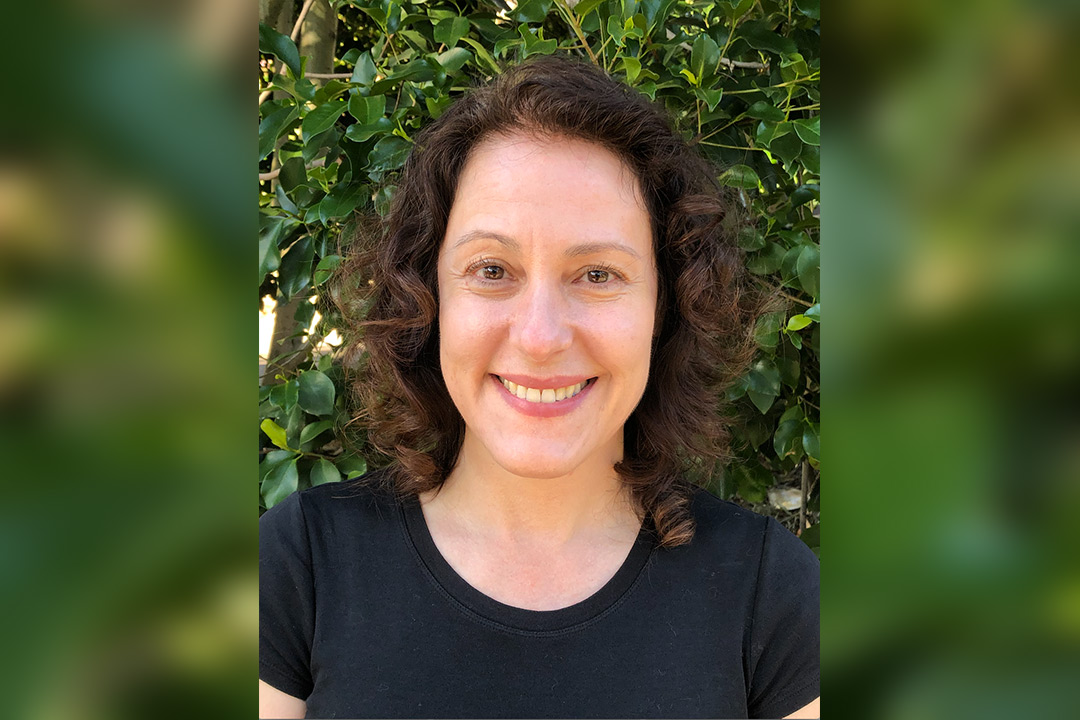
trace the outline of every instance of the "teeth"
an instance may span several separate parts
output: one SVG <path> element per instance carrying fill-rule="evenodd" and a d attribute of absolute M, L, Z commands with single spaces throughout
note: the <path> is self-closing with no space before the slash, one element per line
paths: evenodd
<path fill-rule="evenodd" d="M 534 403 L 550 404 L 574 397 L 586 386 L 587 382 L 581 382 L 574 385 L 553 389 L 549 388 L 539 389 L 527 387 L 499 377 L 500 380 L 510 393 L 521 399 Z"/>

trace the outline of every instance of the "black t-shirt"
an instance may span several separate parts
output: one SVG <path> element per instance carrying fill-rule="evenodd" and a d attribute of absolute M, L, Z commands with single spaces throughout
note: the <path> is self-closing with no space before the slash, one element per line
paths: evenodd
<path fill-rule="evenodd" d="M 329 483 L 292 495 L 260 519 L 260 679 L 284 692 L 307 701 L 308 718 L 404 717 L 627 717 L 783 717 L 819 696 L 819 565 L 812 551 L 778 523 L 699 490 L 692 501 L 698 528 L 691 543 L 671 549 L 658 548 L 647 522 L 622 566 L 603 588 L 579 604 L 553 611 L 530 611 L 501 604 L 469 586 L 437 552 L 417 501 L 399 502 L 353 486 Z"/>

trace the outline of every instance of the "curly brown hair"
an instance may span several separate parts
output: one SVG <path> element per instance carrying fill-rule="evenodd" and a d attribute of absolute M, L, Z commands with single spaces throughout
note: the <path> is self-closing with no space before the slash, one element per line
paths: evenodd
<path fill-rule="evenodd" d="M 363 369 L 352 383 L 373 447 L 394 460 L 379 478 L 401 496 L 415 495 L 439 487 L 454 467 L 464 436 L 464 423 L 444 385 L 439 359 L 437 261 L 461 171 L 476 145 L 492 135 L 525 132 L 542 137 L 561 136 L 597 143 L 614 153 L 634 172 L 650 215 L 659 282 L 656 331 L 646 391 L 624 427 L 624 459 L 614 467 L 632 496 L 643 519 L 650 516 L 661 544 L 671 547 L 688 542 L 695 531 L 689 505 L 693 485 L 685 478 L 690 465 L 704 466 L 707 478 L 716 461 L 726 458 L 730 434 L 721 403 L 723 390 L 744 371 L 753 349 L 749 331 L 761 302 L 744 281 L 743 258 L 735 243 L 737 207 L 716 180 L 716 172 L 674 130 L 664 110 L 594 66 L 565 57 L 542 56 L 511 69 L 486 86 L 469 91 L 420 133 L 404 168 L 386 221 L 369 218 L 368 229 L 355 231 L 351 248 L 359 248 L 343 266 L 339 305 L 347 327 L 361 331 L 348 345 L 356 358 L 366 353 Z"/>

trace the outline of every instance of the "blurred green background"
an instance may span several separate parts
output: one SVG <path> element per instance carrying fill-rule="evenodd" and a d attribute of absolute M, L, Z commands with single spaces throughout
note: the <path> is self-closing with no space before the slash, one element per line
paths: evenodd
<path fill-rule="evenodd" d="M 822 95 L 829 110 L 823 142 L 822 296 L 831 311 L 823 332 L 823 446 L 832 477 L 825 500 L 834 518 L 824 538 L 822 653 L 826 714 L 889 718 L 1080 717 L 1080 522 L 1080 417 L 1076 413 L 1080 359 L 1080 100 L 1076 5 L 1063 3 L 846 3 L 825 7 L 824 63 L 831 71 Z"/>
<path fill-rule="evenodd" d="M 1080 556 L 1078 552 L 1080 305 L 1080 114 L 1077 10 L 1070 3 L 825 4 L 825 131 L 822 294 L 832 311 L 823 331 L 823 444 L 830 469 L 822 623 L 826 715 L 867 718 L 1074 717 L 1080 712 Z M 6 9 L 0 175 L 0 440 L 4 497 L 0 507 L 0 685 L 13 718 L 255 717 L 256 522 L 251 509 L 255 404 L 251 279 L 256 228 L 250 167 L 256 144 L 249 66 L 257 45 L 254 8 L 211 3 L 22 5 Z"/>

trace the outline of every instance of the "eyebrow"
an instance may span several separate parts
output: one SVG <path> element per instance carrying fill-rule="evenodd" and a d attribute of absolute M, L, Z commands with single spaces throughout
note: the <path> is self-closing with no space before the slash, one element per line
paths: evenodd
<path fill-rule="evenodd" d="M 617 242 L 592 242 L 575 245 L 568 248 L 564 254 L 568 257 L 576 257 L 608 251 L 621 252 L 640 260 L 640 254 L 630 246 Z M 466 233 L 459 238 L 452 248 L 456 249 L 473 241 L 481 239 L 492 239 L 512 251 L 520 251 L 520 245 L 515 239 L 499 233 L 482 230 L 475 230 Z"/>

